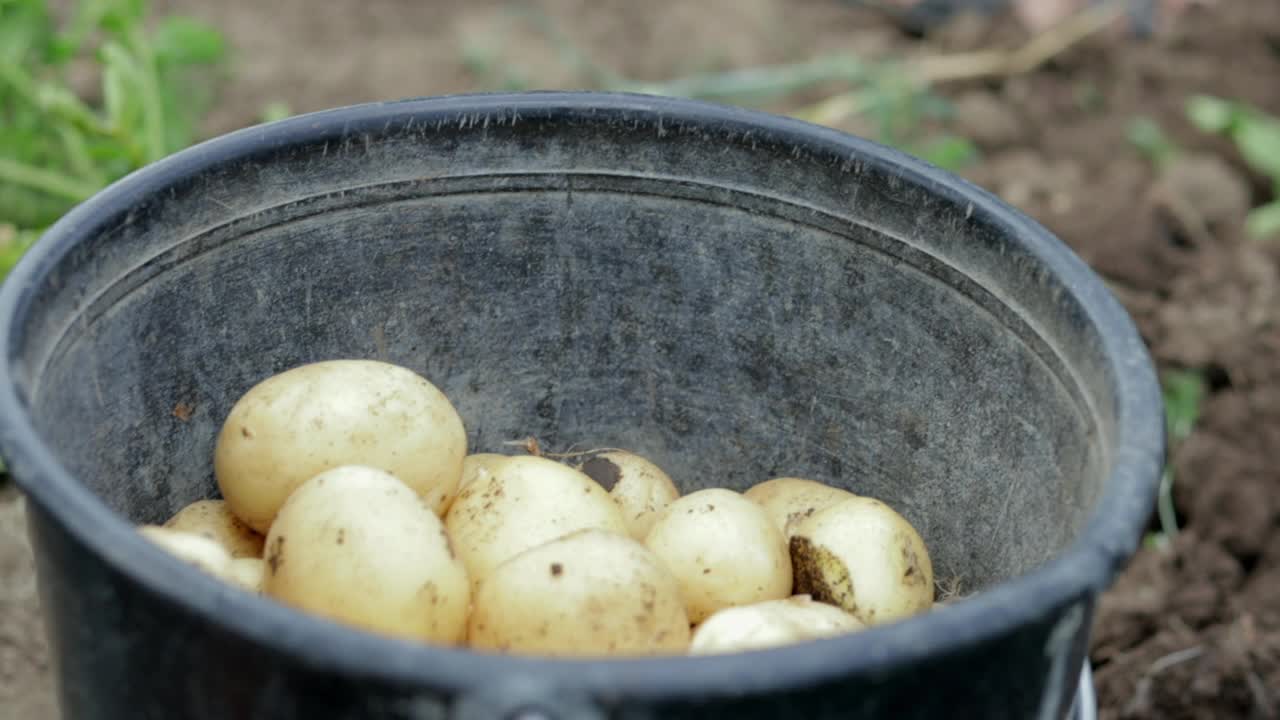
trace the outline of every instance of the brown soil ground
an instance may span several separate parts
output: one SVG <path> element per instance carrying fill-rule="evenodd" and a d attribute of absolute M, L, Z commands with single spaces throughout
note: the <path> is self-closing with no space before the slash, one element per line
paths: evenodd
<path fill-rule="evenodd" d="M 1136 319 L 1161 366 L 1207 370 L 1212 390 L 1194 432 L 1173 454 L 1182 532 L 1168 549 L 1144 549 L 1102 604 L 1092 650 L 1102 718 L 1274 718 L 1280 716 L 1280 504 L 1280 475 L 1265 451 L 1280 444 L 1280 245 L 1251 242 L 1241 235 L 1244 212 L 1268 192 L 1228 145 L 1196 133 L 1184 120 L 1181 102 L 1191 92 L 1213 92 L 1280 113 L 1280 3 L 1217 1 L 1146 42 L 1116 32 L 1097 36 L 1027 75 L 955 84 L 942 89 L 958 109 L 953 129 L 979 141 L 984 159 L 965 173 L 1047 224 L 1107 278 Z M 961 18 L 924 40 L 909 38 L 877 16 L 832 0 L 721 0 L 693 3 L 563 0 L 525 3 L 538 11 L 531 19 L 501 2 L 336 0 L 320 8 L 306 0 L 279 0 L 268 10 L 253 0 L 170 0 L 157 5 L 200 16 L 225 28 L 238 51 L 234 72 L 207 129 L 216 133 L 254 122 L 268 102 L 283 100 L 296 112 L 370 100 L 498 87 L 584 87 L 596 84 L 602 71 L 576 68 L 538 26 L 539 17 L 612 72 L 634 79 L 660 80 L 702 70 L 799 60 L 817 53 L 844 51 L 872 57 L 895 53 L 926 54 L 1015 44 L 1024 38 L 1012 22 Z M 0 719 L 43 720 L 52 716 L 47 661 L 17 493 L 0 489 Z M 1185 152 L 1159 172 L 1125 139 L 1129 121 L 1138 114 L 1154 117 Z"/>

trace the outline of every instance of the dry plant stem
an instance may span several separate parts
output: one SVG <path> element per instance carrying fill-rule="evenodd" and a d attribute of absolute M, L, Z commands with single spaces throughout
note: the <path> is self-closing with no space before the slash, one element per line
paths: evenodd
<path fill-rule="evenodd" d="M 1035 36 L 1022 46 L 1014 50 L 991 50 L 920 58 L 909 63 L 905 69 L 909 76 L 924 84 L 1016 75 L 1032 72 L 1054 57 L 1091 36 L 1107 28 L 1122 17 L 1124 12 L 1123 3 L 1113 1 L 1092 6 Z"/>
<path fill-rule="evenodd" d="M 1054 57 L 1107 27 L 1124 15 L 1123 2 L 1112 1 L 1092 6 L 1033 37 L 1020 47 L 1012 50 L 991 50 L 920 57 L 904 63 L 900 71 L 910 81 L 922 88 L 943 83 L 997 77 L 1006 77 L 1032 72 Z M 799 118 L 822 124 L 830 124 L 859 113 L 867 103 L 862 88 L 831 96 L 794 113 Z"/>
<path fill-rule="evenodd" d="M 506 441 L 502 444 L 506 446 L 514 446 L 523 448 L 529 454 L 536 457 L 540 457 L 543 455 L 539 441 L 534 436 L 530 436 L 518 440 Z"/>
<path fill-rule="evenodd" d="M 609 447 L 601 447 L 578 451 L 568 451 L 560 453 L 549 452 L 542 449 L 538 440 L 533 435 L 522 439 L 507 441 L 502 445 L 520 447 L 531 455 L 553 459 L 563 459 L 580 457 L 609 452 L 630 452 L 623 448 Z"/>
<path fill-rule="evenodd" d="M 544 452 L 543 455 L 548 458 L 563 459 L 594 455 L 607 452 L 629 452 L 622 448 L 606 447 L 601 447 L 578 451 L 572 451 L 561 453 L 556 453 Z"/>

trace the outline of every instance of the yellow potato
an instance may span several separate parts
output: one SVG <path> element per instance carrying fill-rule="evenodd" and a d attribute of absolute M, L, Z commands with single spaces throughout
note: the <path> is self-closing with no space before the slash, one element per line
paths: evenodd
<path fill-rule="evenodd" d="M 789 540 L 797 523 L 813 514 L 817 511 L 842 500 L 857 497 L 853 493 L 812 480 L 793 477 L 779 477 L 755 485 L 743 493 L 745 497 L 761 506 Z"/>
<path fill-rule="evenodd" d="M 677 582 L 656 557 L 637 541 L 613 532 L 592 529 L 575 532 L 512 557 L 492 571 L 479 587 L 469 625 L 468 643 L 475 649 L 552 656 L 591 656 L 683 653 L 688 644 L 690 629 Z"/>
<path fill-rule="evenodd" d="M 217 438 L 214 461 L 216 480 L 228 505 L 235 515 L 258 532 L 265 532 L 292 491 L 313 476 L 341 465 L 372 466 L 393 474 L 422 497 L 435 512 L 442 513 L 456 492 L 466 451 L 466 438 L 461 418 L 444 394 L 423 377 L 405 368 L 372 360 L 334 360 L 298 366 L 258 383 L 233 406 Z"/>
<path fill-rule="evenodd" d="M 797 595 L 788 598 L 723 609 L 706 619 L 694 632 L 690 647 L 690 654 L 709 654 L 735 652 L 766 648 L 851 632 L 864 628 L 864 624 L 838 607 L 814 601 L 808 595 Z"/>
<path fill-rule="evenodd" d="M 492 475 L 498 466 L 511 458 L 511 456 L 494 453 L 478 453 L 468 455 L 464 458 L 461 477 L 458 487 L 458 492 L 477 480 L 486 479 Z"/>
<path fill-rule="evenodd" d="M 180 559 L 210 574 L 226 580 L 226 574 L 232 558 L 224 547 L 211 538 L 193 533 L 154 525 L 145 525 L 138 528 L 142 535 Z"/>
<path fill-rule="evenodd" d="M 632 537 L 643 541 L 660 512 L 679 497 L 679 492 L 672 480 L 661 468 L 645 458 L 633 453 L 615 450 L 599 453 L 582 463 L 579 468 L 604 488 L 621 508 Z"/>
<path fill-rule="evenodd" d="M 263 553 L 264 538 L 237 518 L 222 500 L 200 500 L 186 506 L 164 523 L 164 527 L 175 530 L 197 534 L 210 538 L 224 547 L 233 558 L 260 558 Z"/>
<path fill-rule="evenodd" d="M 256 593 L 262 591 L 263 580 L 265 572 L 265 562 L 260 558 L 236 558 L 231 560 L 224 575 L 229 580 L 245 589 Z"/>
<path fill-rule="evenodd" d="M 790 541 L 790 552 L 795 574 L 795 592 L 811 594 L 814 599 L 839 606 L 868 625 L 878 625 L 905 618 L 929 609 L 934 600 L 934 580 L 931 560 L 923 540 L 906 519 L 884 503 L 872 498 L 858 497 L 839 502 L 816 513 L 798 524 Z"/>
<path fill-rule="evenodd" d="M 697 623 L 726 607 L 784 598 L 792 593 L 792 567 L 783 535 L 762 508 L 733 491 L 715 488 L 698 491 L 676 500 L 659 515 L 644 542 L 672 571 L 680 585 L 690 619 Z"/>
<path fill-rule="evenodd" d="M 281 509 L 267 536 L 263 592 L 291 606 L 377 633 L 444 644 L 454 644 L 463 639 L 470 600 L 470 583 L 463 565 L 454 552 L 442 523 L 426 500 L 390 474 L 369 467 L 343 466 L 317 475 L 298 488 Z"/>
<path fill-rule="evenodd" d="M 627 535 L 627 528 L 620 509 L 599 485 L 577 470 L 546 458 L 533 456 L 514 456 L 496 466 L 488 477 L 477 479 L 460 492 L 444 519 L 449 534 L 473 581 L 478 583 L 502 562 L 524 551 L 581 529 L 597 528 Z"/>

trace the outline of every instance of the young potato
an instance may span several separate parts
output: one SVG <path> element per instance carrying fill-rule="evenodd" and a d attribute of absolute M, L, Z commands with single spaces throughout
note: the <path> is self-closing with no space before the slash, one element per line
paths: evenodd
<path fill-rule="evenodd" d="M 723 609 L 708 618 L 694 631 L 689 654 L 707 654 L 737 652 L 777 646 L 855 631 L 866 627 L 863 623 L 839 608 L 815 601 L 807 595 L 797 595 L 788 598 Z"/>
<path fill-rule="evenodd" d="M 291 606 L 377 633 L 444 644 L 458 643 L 463 637 L 470 600 L 470 584 L 465 568 L 455 554 L 442 523 L 426 500 L 392 475 L 377 469 L 359 466 L 343 466 L 322 473 L 305 482 L 287 499 L 267 536 L 263 593 Z"/>
<path fill-rule="evenodd" d="M 210 538 L 225 548 L 233 558 L 262 558 L 264 538 L 237 518 L 222 500 L 199 500 L 186 506 L 164 523 L 163 527 L 175 530 L 197 534 Z"/>
<path fill-rule="evenodd" d="M 851 492 L 808 479 L 793 477 L 779 477 L 757 484 L 746 491 L 743 496 L 760 505 L 783 532 L 788 541 L 793 536 L 795 524 L 820 510 L 837 502 L 857 496 Z"/>
<path fill-rule="evenodd" d="M 792 569 L 786 543 L 781 532 L 762 508 L 732 490 L 715 488 L 698 491 L 676 500 L 659 515 L 644 542 L 672 571 L 680 585 L 690 619 L 696 624 L 725 607 L 785 598 L 792 593 Z"/>
<path fill-rule="evenodd" d="M 265 562 L 260 558 L 235 558 L 230 561 L 225 573 L 225 577 L 234 583 L 251 592 L 260 593 L 262 589 L 265 572 Z"/>
<path fill-rule="evenodd" d="M 790 541 L 790 552 L 795 575 L 795 592 L 811 594 L 816 600 L 837 605 L 868 625 L 878 625 L 905 618 L 930 608 L 934 598 L 934 579 L 930 556 L 920 535 L 904 518 L 886 504 L 873 498 L 858 497 L 842 501 L 818 512 L 798 524 Z"/>
<path fill-rule="evenodd" d="M 624 535 L 597 529 L 581 530 L 520 553 L 495 568 L 480 584 L 469 623 L 468 643 L 474 649 L 549 656 L 591 656 L 683 653 L 689 644 L 690 628 L 677 582 L 657 558 L 640 543 Z"/>
<path fill-rule="evenodd" d="M 333 360 L 298 366 L 262 381 L 249 390 L 232 408 L 217 438 L 214 461 L 215 477 L 229 508 L 251 528 L 264 533 L 291 492 L 308 479 L 324 471 L 344 465 L 366 465 L 391 473 L 424 498 L 437 514 L 442 513 L 456 492 L 466 451 L 466 438 L 461 418 L 444 394 L 423 377 L 405 368 L 372 360 Z"/>
<path fill-rule="evenodd" d="M 660 512 L 679 497 L 679 492 L 672 480 L 662 469 L 642 456 L 625 451 L 616 450 L 598 453 L 580 465 L 579 469 L 601 485 L 621 508 L 632 537 L 643 541 Z"/>
<path fill-rule="evenodd" d="M 480 582 L 498 565 L 521 552 L 581 529 L 597 528 L 627 535 L 627 528 L 620 509 L 600 486 L 578 470 L 546 458 L 533 456 L 514 456 L 493 467 L 492 474 L 477 479 L 460 492 L 444 519 L 448 532 L 474 583 Z"/>
<path fill-rule="evenodd" d="M 176 557 L 202 570 L 225 580 L 232 557 L 224 547 L 211 538 L 190 532 L 154 525 L 145 525 L 138 528 L 141 534 Z"/>
<path fill-rule="evenodd" d="M 493 475 L 497 467 L 511 458 L 511 456 L 495 453 L 478 453 L 468 455 L 464 458 L 461 477 L 458 486 L 459 493 L 466 487 L 476 481 Z"/>

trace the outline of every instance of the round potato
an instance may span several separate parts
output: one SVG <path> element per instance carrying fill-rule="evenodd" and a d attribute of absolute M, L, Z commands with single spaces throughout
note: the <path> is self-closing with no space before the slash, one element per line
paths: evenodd
<path fill-rule="evenodd" d="M 468 455 L 464 458 L 461 477 L 458 487 L 458 492 L 477 480 L 485 479 L 493 475 L 497 467 L 511 458 L 511 456 L 495 453 L 477 453 Z"/>
<path fill-rule="evenodd" d="M 746 491 L 743 496 L 761 506 L 789 540 L 797 523 L 819 510 L 842 500 L 857 497 L 854 493 L 805 478 L 789 477 L 779 477 L 757 484 Z"/>
<path fill-rule="evenodd" d="M 424 498 L 437 514 L 442 513 L 456 492 L 466 451 L 466 437 L 460 417 L 448 399 L 426 379 L 405 368 L 372 360 L 334 360 L 302 365 L 255 384 L 232 408 L 217 438 L 214 460 L 216 480 L 231 511 L 253 529 L 264 533 L 291 492 L 314 475 L 339 466 L 360 464 L 389 472 Z"/>
<path fill-rule="evenodd" d="M 643 540 L 660 512 L 679 497 L 679 492 L 672 480 L 662 469 L 642 456 L 625 451 L 614 450 L 596 454 L 578 467 L 604 488 L 619 506 L 633 538 Z"/>
<path fill-rule="evenodd" d="M 176 557 L 213 575 L 225 579 L 232 557 L 224 547 L 214 540 L 203 535 L 154 525 L 145 525 L 138 528 L 141 534 Z"/>
<path fill-rule="evenodd" d="M 442 523 L 424 499 L 392 475 L 369 467 L 344 466 L 321 473 L 298 487 L 281 509 L 267 536 L 263 592 L 281 602 L 334 620 L 382 634 L 444 644 L 454 644 L 463 638 L 470 599 L 470 584 L 464 566 L 454 553 Z"/>
<path fill-rule="evenodd" d="M 697 624 L 722 608 L 788 597 L 792 589 L 792 567 L 783 535 L 762 508 L 733 491 L 718 488 L 701 490 L 680 498 L 667 507 L 654 522 L 645 543 L 672 571 L 680 585 L 690 619 Z"/>
<path fill-rule="evenodd" d="M 627 535 L 627 528 L 620 509 L 600 486 L 580 471 L 546 458 L 533 456 L 514 456 L 494 467 L 491 475 L 477 479 L 460 492 L 444 519 L 448 532 L 474 583 L 481 581 L 502 562 L 524 551 L 581 529 L 596 528 Z"/>
<path fill-rule="evenodd" d="M 659 560 L 640 543 L 617 533 L 595 529 L 578 531 L 518 554 L 494 569 L 479 586 L 469 624 L 468 643 L 475 649 L 552 656 L 590 656 L 683 653 L 689 643 L 690 627 L 677 582 Z"/>
<path fill-rule="evenodd" d="M 252 592 L 261 592 L 265 573 L 265 562 L 260 558 L 234 558 L 229 563 L 224 574 L 228 580 Z"/>
<path fill-rule="evenodd" d="M 920 535 L 903 517 L 883 502 L 872 498 L 859 497 L 842 501 L 819 511 L 796 526 L 789 548 L 795 573 L 795 591 L 812 595 L 814 599 L 841 607 L 869 626 L 905 618 L 930 608 L 934 598 L 934 579 L 930 556 Z"/>
<path fill-rule="evenodd" d="M 864 628 L 864 624 L 841 609 L 831 605 L 814 601 L 808 595 L 798 595 L 788 598 L 723 609 L 706 619 L 694 632 L 690 647 L 690 654 L 707 654 L 735 652 L 766 648 L 851 632 Z"/>
<path fill-rule="evenodd" d="M 260 558 L 263 553 L 264 537 L 240 521 L 223 500 L 198 500 L 186 506 L 164 523 L 165 528 L 197 534 L 210 538 L 225 548 L 233 558 Z"/>

